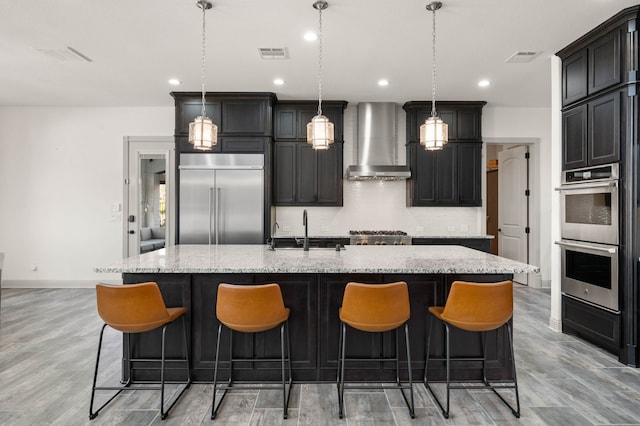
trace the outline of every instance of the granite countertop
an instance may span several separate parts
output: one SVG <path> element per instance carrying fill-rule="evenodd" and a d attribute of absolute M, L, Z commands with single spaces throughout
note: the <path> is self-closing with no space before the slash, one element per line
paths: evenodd
<path fill-rule="evenodd" d="M 540 268 L 460 246 L 431 245 L 423 246 L 348 246 L 342 251 L 324 248 L 313 248 L 306 252 L 301 249 L 281 249 L 271 250 L 265 245 L 178 245 L 124 259 L 114 264 L 96 267 L 94 271 L 105 273 L 400 273 L 415 274 L 470 273 L 486 274 L 538 272 Z"/>
<path fill-rule="evenodd" d="M 413 238 L 442 238 L 463 239 L 467 238 L 472 239 L 494 239 L 494 236 L 485 234 L 479 235 L 454 235 L 451 234 L 447 235 L 407 235 Z M 309 238 L 321 238 L 329 239 L 350 238 L 350 235 L 309 235 Z M 276 233 L 272 238 L 279 239 L 292 239 L 294 238 L 301 239 L 305 237 L 302 235 L 287 235 L 280 233 Z"/>

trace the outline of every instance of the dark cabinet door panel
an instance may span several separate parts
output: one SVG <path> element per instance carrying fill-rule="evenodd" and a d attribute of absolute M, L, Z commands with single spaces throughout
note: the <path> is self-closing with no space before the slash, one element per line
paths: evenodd
<path fill-rule="evenodd" d="M 296 117 L 297 111 L 294 109 L 282 109 L 276 108 L 275 117 L 275 134 L 274 136 L 276 140 L 296 139 L 297 135 L 297 121 Z"/>
<path fill-rule="evenodd" d="M 315 202 L 317 198 L 316 185 L 317 168 L 316 157 L 316 152 L 309 144 L 297 142 L 296 169 L 295 175 L 296 185 L 296 201 L 303 204 Z"/>
<path fill-rule="evenodd" d="M 455 123 L 457 127 L 457 140 L 464 141 L 477 141 L 481 139 L 480 134 L 480 117 L 477 111 L 473 110 L 459 110 L 457 114 L 457 123 Z"/>
<path fill-rule="evenodd" d="M 587 105 L 581 105 L 563 112 L 563 145 L 562 156 L 563 170 L 587 166 Z"/>
<path fill-rule="evenodd" d="M 589 155 L 590 165 L 604 164 L 618 161 L 619 157 L 620 135 L 620 91 L 615 93 L 601 97 L 596 100 L 589 102 L 588 106 L 589 128 Z"/>
<path fill-rule="evenodd" d="M 593 94 L 601 90 L 621 82 L 622 80 L 622 71 L 620 44 L 621 34 L 620 30 L 617 29 L 602 37 L 588 47 L 589 73 L 589 82 L 588 93 Z"/>
<path fill-rule="evenodd" d="M 435 205 L 437 200 L 436 193 L 436 153 L 424 150 L 421 144 L 413 143 L 408 146 L 410 158 L 411 178 L 407 181 L 408 195 L 407 205 L 419 206 Z"/>
<path fill-rule="evenodd" d="M 475 143 L 459 143 L 457 155 L 458 156 L 457 167 L 458 183 L 457 187 L 458 191 L 458 204 L 462 206 L 482 206 L 481 193 L 481 179 L 477 178 L 481 175 L 481 165 L 482 145 Z"/>
<path fill-rule="evenodd" d="M 458 192 L 457 187 L 458 183 L 457 174 L 457 146 L 448 143 L 443 150 L 435 152 L 436 174 L 436 196 L 439 204 L 447 204 L 451 205 L 456 204 Z"/>
<path fill-rule="evenodd" d="M 296 154 L 296 142 L 278 142 L 274 144 L 274 202 L 277 204 L 290 204 L 295 202 L 296 180 Z"/>
<path fill-rule="evenodd" d="M 562 94 L 563 105 L 569 104 L 587 96 L 587 50 L 583 49 L 570 56 L 563 61 L 562 68 L 563 81 Z"/>
<path fill-rule="evenodd" d="M 267 118 L 267 105 L 265 101 L 247 100 L 225 100 L 223 103 L 223 120 L 222 133 L 244 133 L 262 134 L 271 135 L 271 122 Z"/>
<path fill-rule="evenodd" d="M 329 150 L 323 151 L 316 151 L 317 165 L 317 201 L 320 204 L 335 205 L 342 205 L 342 191 L 343 185 L 342 170 L 343 144 L 337 141 Z"/>
<path fill-rule="evenodd" d="M 176 118 L 175 135 L 188 135 L 189 131 L 189 124 L 197 117 L 201 115 L 202 104 L 200 99 L 194 99 L 192 100 L 183 100 L 179 102 L 179 107 L 176 107 Z M 218 126 L 220 126 L 221 120 L 221 102 L 215 101 L 205 101 L 205 114 Z"/>

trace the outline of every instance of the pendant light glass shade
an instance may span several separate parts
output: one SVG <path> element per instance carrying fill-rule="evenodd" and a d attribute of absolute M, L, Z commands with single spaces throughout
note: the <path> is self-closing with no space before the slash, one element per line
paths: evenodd
<path fill-rule="evenodd" d="M 448 126 L 442 119 L 437 116 L 430 116 L 420 127 L 420 142 L 426 150 L 441 150 L 448 140 Z"/>
<path fill-rule="evenodd" d="M 199 0 L 196 4 L 202 11 L 202 61 L 201 65 L 202 69 L 201 82 L 201 115 L 197 117 L 189 125 L 189 136 L 188 141 L 193 145 L 195 149 L 204 151 L 211 150 L 213 146 L 217 144 L 217 137 L 218 129 L 211 119 L 206 116 L 205 105 L 205 74 L 206 28 L 206 10 L 212 8 L 212 4 L 206 0 Z"/>
<path fill-rule="evenodd" d="M 432 12 L 432 107 L 431 116 L 426 119 L 425 123 L 420 126 L 420 143 L 424 146 L 425 150 L 433 151 L 438 150 L 442 150 L 444 146 L 448 141 L 448 125 L 437 115 L 436 106 L 436 27 L 435 12 L 442 7 L 442 3 L 437 1 L 427 5 L 426 9 Z"/>
<path fill-rule="evenodd" d="M 313 148 L 317 150 L 328 150 L 330 145 L 334 143 L 334 126 L 325 115 L 316 115 L 307 125 L 307 142 L 312 145 Z"/>
<path fill-rule="evenodd" d="M 194 148 L 200 150 L 211 150 L 213 146 L 217 144 L 217 135 L 218 129 L 216 125 L 207 117 L 198 116 L 193 122 L 189 123 L 189 143 L 193 144 Z"/>
<path fill-rule="evenodd" d="M 318 108 L 318 113 L 307 125 L 307 142 L 312 145 L 313 149 L 318 150 L 328 150 L 330 145 L 334 143 L 334 126 L 326 116 L 322 115 L 322 46 L 322 11 L 328 7 L 328 3 L 323 0 L 318 0 L 313 5 L 314 9 L 318 10 L 319 14 L 319 33 L 318 37 L 319 45 L 318 88 L 319 95 Z"/>

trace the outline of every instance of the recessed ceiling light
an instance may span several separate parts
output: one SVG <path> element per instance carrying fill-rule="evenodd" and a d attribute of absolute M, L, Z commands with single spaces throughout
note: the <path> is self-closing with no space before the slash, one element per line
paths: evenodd
<path fill-rule="evenodd" d="M 304 39 L 307 41 L 313 41 L 317 40 L 318 37 L 316 33 L 312 32 L 308 32 L 304 34 Z"/>
<path fill-rule="evenodd" d="M 175 78 L 172 78 L 168 80 L 168 84 L 176 86 L 181 84 L 181 82 L 180 80 Z"/>
<path fill-rule="evenodd" d="M 488 87 L 490 85 L 490 81 L 485 79 L 478 81 L 478 86 L 481 87 Z"/>
<path fill-rule="evenodd" d="M 385 79 L 382 79 L 378 81 L 378 85 L 382 87 L 387 86 L 389 85 L 389 81 Z"/>
<path fill-rule="evenodd" d="M 276 85 L 282 85 L 286 82 L 284 80 L 280 78 L 277 78 L 273 80 L 273 84 Z"/>

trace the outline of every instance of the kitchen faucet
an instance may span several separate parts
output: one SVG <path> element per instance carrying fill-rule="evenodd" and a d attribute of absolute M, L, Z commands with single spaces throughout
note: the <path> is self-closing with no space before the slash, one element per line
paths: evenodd
<path fill-rule="evenodd" d="M 303 250 L 305 251 L 309 251 L 308 227 L 308 216 L 306 208 L 303 212 L 303 225 L 305 229 L 304 233 Z"/>

